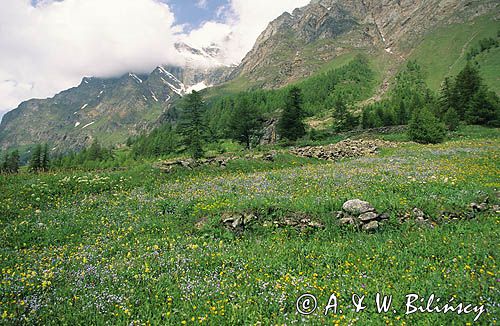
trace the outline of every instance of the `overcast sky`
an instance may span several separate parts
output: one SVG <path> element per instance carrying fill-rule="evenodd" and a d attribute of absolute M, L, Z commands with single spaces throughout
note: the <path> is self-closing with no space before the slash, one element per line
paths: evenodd
<path fill-rule="evenodd" d="M 141 73 L 151 71 L 160 64 L 182 64 L 183 60 L 174 50 L 174 43 L 180 41 L 199 47 L 213 43 L 221 44 L 228 55 L 226 63 L 238 63 L 250 49 L 258 36 L 271 21 L 282 13 L 307 4 L 309 0 L 21 0 L 0 0 L 0 116 L 19 105 L 22 101 L 32 98 L 47 98 L 65 89 L 78 85 L 82 77 L 88 76 L 107 77 L 117 76 L 130 71 Z"/>

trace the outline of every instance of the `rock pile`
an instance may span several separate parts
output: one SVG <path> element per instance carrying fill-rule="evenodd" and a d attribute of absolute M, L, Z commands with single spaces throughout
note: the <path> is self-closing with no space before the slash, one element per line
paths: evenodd
<path fill-rule="evenodd" d="M 230 161 L 238 160 L 239 159 L 254 160 L 258 159 L 271 162 L 274 161 L 278 153 L 274 150 L 264 154 L 248 155 L 244 157 L 228 156 L 222 156 L 211 158 L 201 159 L 197 160 L 191 159 L 182 159 L 166 161 L 162 161 L 155 164 L 154 167 L 160 169 L 162 172 L 169 173 L 178 168 L 190 169 L 191 170 L 198 167 L 207 166 L 213 166 L 218 167 L 225 168 Z"/>
<path fill-rule="evenodd" d="M 175 168 L 180 167 L 187 169 L 193 169 L 197 167 L 204 166 L 210 166 L 225 167 L 229 161 L 236 160 L 238 157 L 215 157 L 217 158 L 212 158 L 196 160 L 192 159 L 183 159 L 167 161 L 162 161 L 155 164 L 155 167 L 166 173 L 172 172 Z"/>
<path fill-rule="evenodd" d="M 395 147 L 394 143 L 380 140 L 372 140 L 366 139 L 352 140 L 348 139 L 335 144 L 323 146 L 310 146 L 292 149 L 291 153 L 298 156 L 312 158 L 316 158 L 326 160 L 337 160 L 343 158 L 351 158 L 371 155 L 376 154 L 381 147 Z"/>
<path fill-rule="evenodd" d="M 337 217 L 341 225 L 354 225 L 363 230 L 368 231 L 373 231 L 379 228 L 380 224 L 385 220 L 388 220 L 389 216 L 386 214 L 378 214 L 375 208 L 369 203 L 358 199 L 357 199 L 353 199 L 355 200 L 350 200 L 344 203 L 342 207 L 342 211 L 337 212 Z"/>
<path fill-rule="evenodd" d="M 325 227 L 322 223 L 313 220 L 313 218 L 304 213 L 291 212 L 286 214 L 283 218 L 278 219 L 271 222 L 260 216 L 257 212 L 248 211 L 246 212 L 227 212 L 222 215 L 221 222 L 227 229 L 234 231 L 242 231 L 252 223 L 261 221 L 260 222 L 265 226 L 273 225 L 277 227 L 294 227 L 303 230 L 310 228 L 316 229 Z"/>

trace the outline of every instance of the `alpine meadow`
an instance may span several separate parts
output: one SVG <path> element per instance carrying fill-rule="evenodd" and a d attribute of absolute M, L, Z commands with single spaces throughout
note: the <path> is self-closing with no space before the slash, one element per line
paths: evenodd
<path fill-rule="evenodd" d="M 497 260 L 500 247 L 500 2 L 493 0 L 450 1 L 290 0 L 245 2 L 241 0 L 178 1 L 142 0 L 90 0 L 30 1 L 6 0 L 0 7 L 0 109 L 9 107 L 0 124 L 0 325 L 497 325 L 500 314 L 500 273 Z M 71 61 L 51 51 L 55 48 L 65 49 Z M 13 18 L 25 17 L 26 26 L 16 27 Z"/>

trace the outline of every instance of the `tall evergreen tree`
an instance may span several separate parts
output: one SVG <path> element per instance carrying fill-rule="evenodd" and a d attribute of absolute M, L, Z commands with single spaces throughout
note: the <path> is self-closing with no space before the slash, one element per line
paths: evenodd
<path fill-rule="evenodd" d="M 203 148 L 204 136 L 206 128 L 203 120 L 203 116 L 205 109 L 205 104 L 199 92 L 193 91 L 192 93 L 186 96 L 183 102 L 183 111 L 178 128 L 179 132 L 183 139 L 183 142 L 189 152 L 194 159 L 198 159 L 204 156 Z"/>
<path fill-rule="evenodd" d="M 93 161 L 98 161 L 103 159 L 102 147 L 98 141 L 99 140 L 94 140 L 93 142 L 86 153 L 86 160 Z"/>
<path fill-rule="evenodd" d="M 49 169 L 49 156 L 48 145 L 49 144 L 45 143 L 42 149 L 40 161 L 41 169 L 44 171 L 48 171 Z"/>
<path fill-rule="evenodd" d="M 233 111 L 228 124 L 228 133 L 229 137 L 245 145 L 248 150 L 251 146 L 252 141 L 257 135 L 261 125 L 260 116 L 258 112 L 248 99 L 244 98 L 238 102 Z"/>
<path fill-rule="evenodd" d="M 340 98 L 338 98 L 335 103 L 334 113 L 333 114 L 334 124 L 333 126 L 335 131 L 340 132 L 351 130 L 355 128 L 358 124 L 358 120 L 349 110 L 345 101 Z"/>
<path fill-rule="evenodd" d="M 283 111 L 280 119 L 277 126 L 277 130 L 281 137 L 290 140 L 294 141 L 304 136 L 306 132 L 305 127 L 303 120 L 305 115 L 302 106 L 302 97 L 301 90 L 297 87 L 292 87 L 288 92 L 285 99 L 285 107 Z"/>
<path fill-rule="evenodd" d="M 449 103 L 450 106 L 454 107 L 459 115 L 461 120 L 465 120 L 466 112 L 471 107 L 471 103 L 474 96 L 480 89 L 482 84 L 482 80 L 479 73 L 478 69 L 469 62 L 468 62 L 465 67 L 457 76 L 455 81 L 454 90 L 456 98 Z"/>
<path fill-rule="evenodd" d="M 11 173 L 18 173 L 19 169 L 20 161 L 20 156 L 18 150 L 14 150 L 10 155 L 7 162 L 7 168 L 10 174 Z"/>
<path fill-rule="evenodd" d="M 481 86 L 471 100 L 467 109 L 465 113 L 465 119 L 467 123 L 471 124 L 488 125 L 497 127 L 500 123 L 500 100 L 498 96 L 493 92 L 488 90 L 486 86 Z"/>
<path fill-rule="evenodd" d="M 442 119 L 449 131 L 456 131 L 458 128 L 460 124 L 460 118 L 458 114 L 454 108 L 449 108 L 447 112 L 444 114 L 443 119 Z"/>
<path fill-rule="evenodd" d="M 10 156 L 8 152 L 6 151 L 4 154 L 0 163 L 0 173 L 7 173 L 8 171 L 8 164 L 9 158 Z"/>
<path fill-rule="evenodd" d="M 42 146 L 39 144 L 37 144 L 32 150 L 32 151 L 29 168 L 30 167 L 31 172 L 36 172 L 40 171 L 41 167 L 42 167 L 41 162 Z"/>

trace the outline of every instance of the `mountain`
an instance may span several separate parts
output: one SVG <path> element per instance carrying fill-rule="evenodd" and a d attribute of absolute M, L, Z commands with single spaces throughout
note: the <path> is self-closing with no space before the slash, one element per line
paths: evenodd
<path fill-rule="evenodd" d="M 467 51 L 483 37 L 496 37 L 500 27 L 499 2 L 493 0 L 313 0 L 309 5 L 281 15 L 271 22 L 258 38 L 253 48 L 237 67 L 224 66 L 223 51 L 215 44 L 199 49 L 184 43 L 176 44 L 177 52 L 187 61 L 183 67 L 160 66 L 147 75 L 129 73 L 117 79 L 84 78 L 79 86 L 63 92 L 50 99 L 27 101 L 5 115 L 0 125 L 0 149 L 28 146 L 36 142 L 48 142 L 55 150 L 80 149 L 96 139 L 107 145 L 124 143 L 128 137 L 147 131 L 171 118 L 173 101 L 191 91 L 218 85 L 208 96 L 247 90 L 251 88 L 278 88 L 322 72 L 345 65 L 361 52 L 367 57 L 376 75 L 377 88 L 370 101 L 379 100 L 388 89 L 395 75 L 407 60 L 416 60 L 423 65 L 429 86 L 436 91 L 444 77 L 455 74 L 465 65 Z M 498 58 L 499 48 L 481 54 L 477 57 L 486 81 L 492 89 L 500 93 Z"/>
<path fill-rule="evenodd" d="M 164 66 L 160 66 L 148 75 L 128 73 L 118 78 L 84 78 L 78 86 L 62 92 L 50 99 L 35 99 L 24 102 L 16 109 L 5 114 L 0 125 L 0 149 L 28 146 L 36 142 L 49 143 L 54 151 L 65 151 L 69 149 L 82 149 L 97 139 L 105 145 L 124 143 L 127 138 L 150 130 L 158 124 L 159 119 L 164 120 L 176 99 L 194 90 L 200 90 L 218 84 L 227 79 L 230 67 L 203 68 Z M 191 60 L 198 60 L 195 52 Z"/>
<path fill-rule="evenodd" d="M 473 1 L 451 0 L 337 0 L 313 0 L 308 6 L 296 9 L 291 13 L 284 13 L 272 22 L 256 41 L 255 45 L 232 74 L 232 78 L 245 80 L 247 84 L 267 88 L 277 88 L 311 75 L 336 59 L 360 51 L 370 55 L 376 63 L 382 65 L 382 75 L 394 70 L 403 62 L 412 56 L 413 52 L 419 48 L 421 42 L 437 29 L 455 24 L 466 24 L 483 15 L 492 15 L 491 21 L 498 27 L 499 3 L 494 0 L 477 0 Z M 450 51 L 449 56 L 460 55 Z"/>

